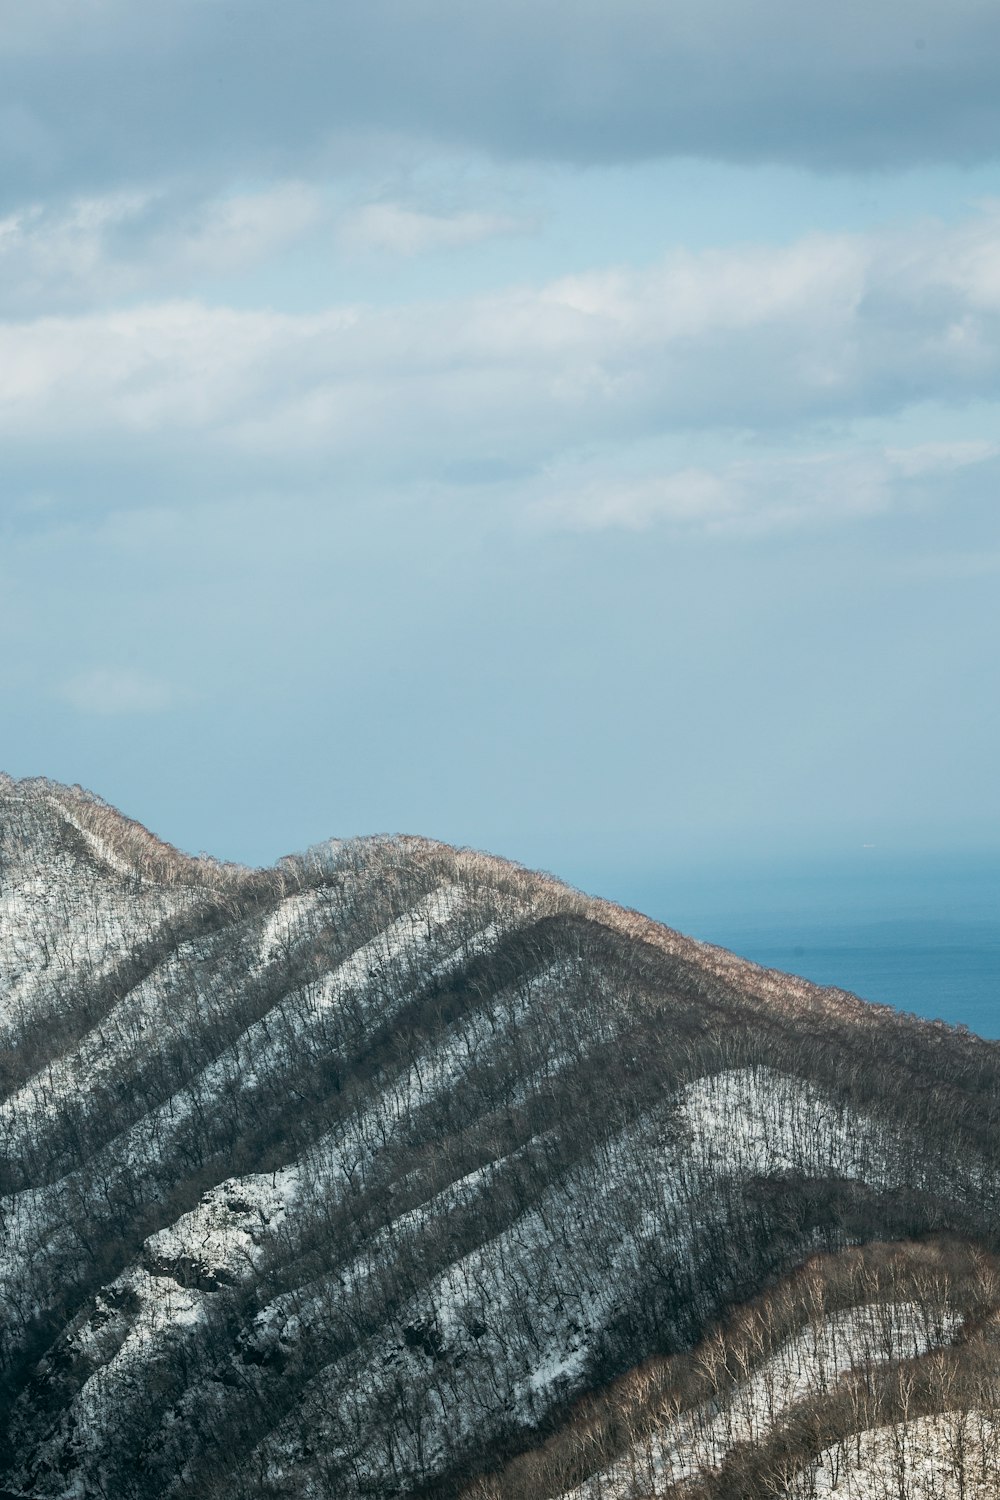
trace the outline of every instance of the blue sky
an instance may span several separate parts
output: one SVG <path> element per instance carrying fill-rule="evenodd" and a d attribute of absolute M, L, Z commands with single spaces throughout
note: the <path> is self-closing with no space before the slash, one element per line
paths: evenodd
<path fill-rule="evenodd" d="M 370 0 L 365 6 L 190 0 L 153 8 L 133 0 L 0 0 L 0 719 L 4 768 L 86 784 L 182 846 L 259 862 L 330 835 L 399 829 L 482 846 L 634 899 L 687 871 L 946 851 L 977 856 L 1000 848 L 998 639 L 1000 426 L 1000 10 L 989 0 L 841 4 L 545 0 L 488 7 L 448 0 Z"/>

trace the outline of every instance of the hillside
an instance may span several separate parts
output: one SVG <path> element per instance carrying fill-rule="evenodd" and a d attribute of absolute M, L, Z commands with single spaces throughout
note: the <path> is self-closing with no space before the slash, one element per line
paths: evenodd
<path fill-rule="evenodd" d="M 1000 1046 L 765 970 L 495 858 L 410 837 L 333 841 L 263 871 L 187 858 L 80 789 L 2 779 L 0 803 L 0 1487 L 31 1497 L 473 1497 L 803 1496 L 996 1496 L 1000 1473 Z"/>

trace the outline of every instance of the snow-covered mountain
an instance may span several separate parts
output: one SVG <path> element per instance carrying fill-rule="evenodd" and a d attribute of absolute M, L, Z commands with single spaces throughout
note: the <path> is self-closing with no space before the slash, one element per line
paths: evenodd
<path fill-rule="evenodd" d="M 32 1497 L 180 1497 L 525 1496 L 984 1495 L 1000 1494 L 1000 1047 L 754 966 L 501 860 L 411 837 L 329 842 L 264 872 L 185 857 L 80 789 L 0 779 L 0 1486 Z"/>

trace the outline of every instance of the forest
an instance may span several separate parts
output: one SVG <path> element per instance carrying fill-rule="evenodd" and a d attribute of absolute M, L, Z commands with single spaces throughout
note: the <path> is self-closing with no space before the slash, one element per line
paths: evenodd
<path fill-rule="evenodd" d="M 409 837 L 332 840 L 264 871 L 186 857 L 81 788 L 0 779 L 0 1484 L 13 1496 L 263 1500 L 406 1495 L 442 1500 L 794 1497 L 996 1497 L 1000 1483 L 1000 1045 L 766 970 L 495 857 Z"/>

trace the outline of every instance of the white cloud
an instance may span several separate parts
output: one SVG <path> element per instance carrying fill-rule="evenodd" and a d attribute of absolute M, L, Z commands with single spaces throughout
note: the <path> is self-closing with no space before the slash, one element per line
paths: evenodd
<path fill-rule="evenodd" d="M 989 464 L 988 483 L 993 483 L 1000 445 L 984 443 L 924 444 L 907 448 L 871 447 L 734 461 L 714 469 L 690 468 L 642 475 L 625 481 L 611 473 L 588 473 L 586 466 L 548 477 L 536 486 L 530 504 L 535 521 L 542 526 L 587 531 L 614 528 L 641 531 L 657 524 L 708 535 L 741 535 L 830 524 L 883 513 L 903 505 L 920 503 L 932 489 L 963 471 Z"/>
<path fill-rule="evenodd" d="M 995 442 L 978 440 L 954 442 L 940 441 L 923 443 L 906 448 L 886 448 L 885 453 L 886 460 L 903 478 L 915 478 L 959 470 L 995 458 L 1000 452 L 1000 448 Z"/>
<path fill-rule="evenodd" d="M 571 529 L 592 530 L 618 527 L 631 530 L 645 529 L 655 522 L 665 520 L 684 526 L 711 528 L 736 518 L 743 507 L 742 490 L 732 474 L 718 473 L 702 468 L 687 467 L 679 470 L 624 482 L 609 476 L 603 480 L 579 475 L 568 484 L 561 478 L 553 494 L 544 494 L 534 507 L 541 521 Z"/>
<path fill-rule="evenodd" d="M 105 302 L 120 303 L 123 299 L 208 275 L 220 275 L 253 266 L 286 248 L 319 224 L 325 212 L 320 192 L 302 183 L 287 180 L 255 192 L 232 193 L 193 201 L 179 201 L 166 192 L 136 191 L 78 198 L 61 205 L 27 204 L 0 219 L 0 307 L 22 318 L 27 312 Z"/>
<path fill-rule="evenodd" d="M 233 193 L 207 201 L 189 213 L 170 218 L 153 241 L 167 262 L 179 261 L 194 269 L 224 272 L 258 263 L 296 241 L 321 221 L 325 212 L 322 196 L 316 188 L 302 182 L 286 181 L 256 192 Z"/>
<path fill-rule="evenodd" d="M 391 202 L 368 203 L 344 216 L 338 228 L 338 237 L 343 247 L 353 253 L 379 251 L 400 256 L 411 256 L 431 251 L 466 247 L 490 238 L 519 232 L 524 226 L 514 217 L 470 210 L 446 214 L 428 213 Z"/>
<path fill-rule="evenodd" d="M 261 460 L 279 465 L 286 479 L 317 463 L 341 462 L 392 483 L 434 479 L 458 465 L 501 459 L 513 468 L 554 464 L 583 445 L 625 442 L 695 429 L 748 429 L 773 433 L 903 410 L 917 402 L 1000 398 L 1000 293 L 990 269 L 1000 256 L 1000 213 L 992 207 L 957 227 L 921 226 L 912 234 L 812 235 L 783 247 L 672 254 L 653 268 L 608 270 L 485 296 L 380 308 L 345 306 L 303 315 L 209 306 L 190 300 L 0 324 L 0 432 L 19 461 L 71 460 L 76 447 L 113 465 L 117 445 L 140 446 L 145 461 L 203 462 L 210 453 L 238 479 Z"/>
<path fill-rule="evenodd" d="M 150 674 L 133 670 L 103 666 L 82 671 L 58 685 L 57 695 L 80 713 L 108 716 L 162 713 L 172 705 L 174 695 L 168 683 Z"/>

